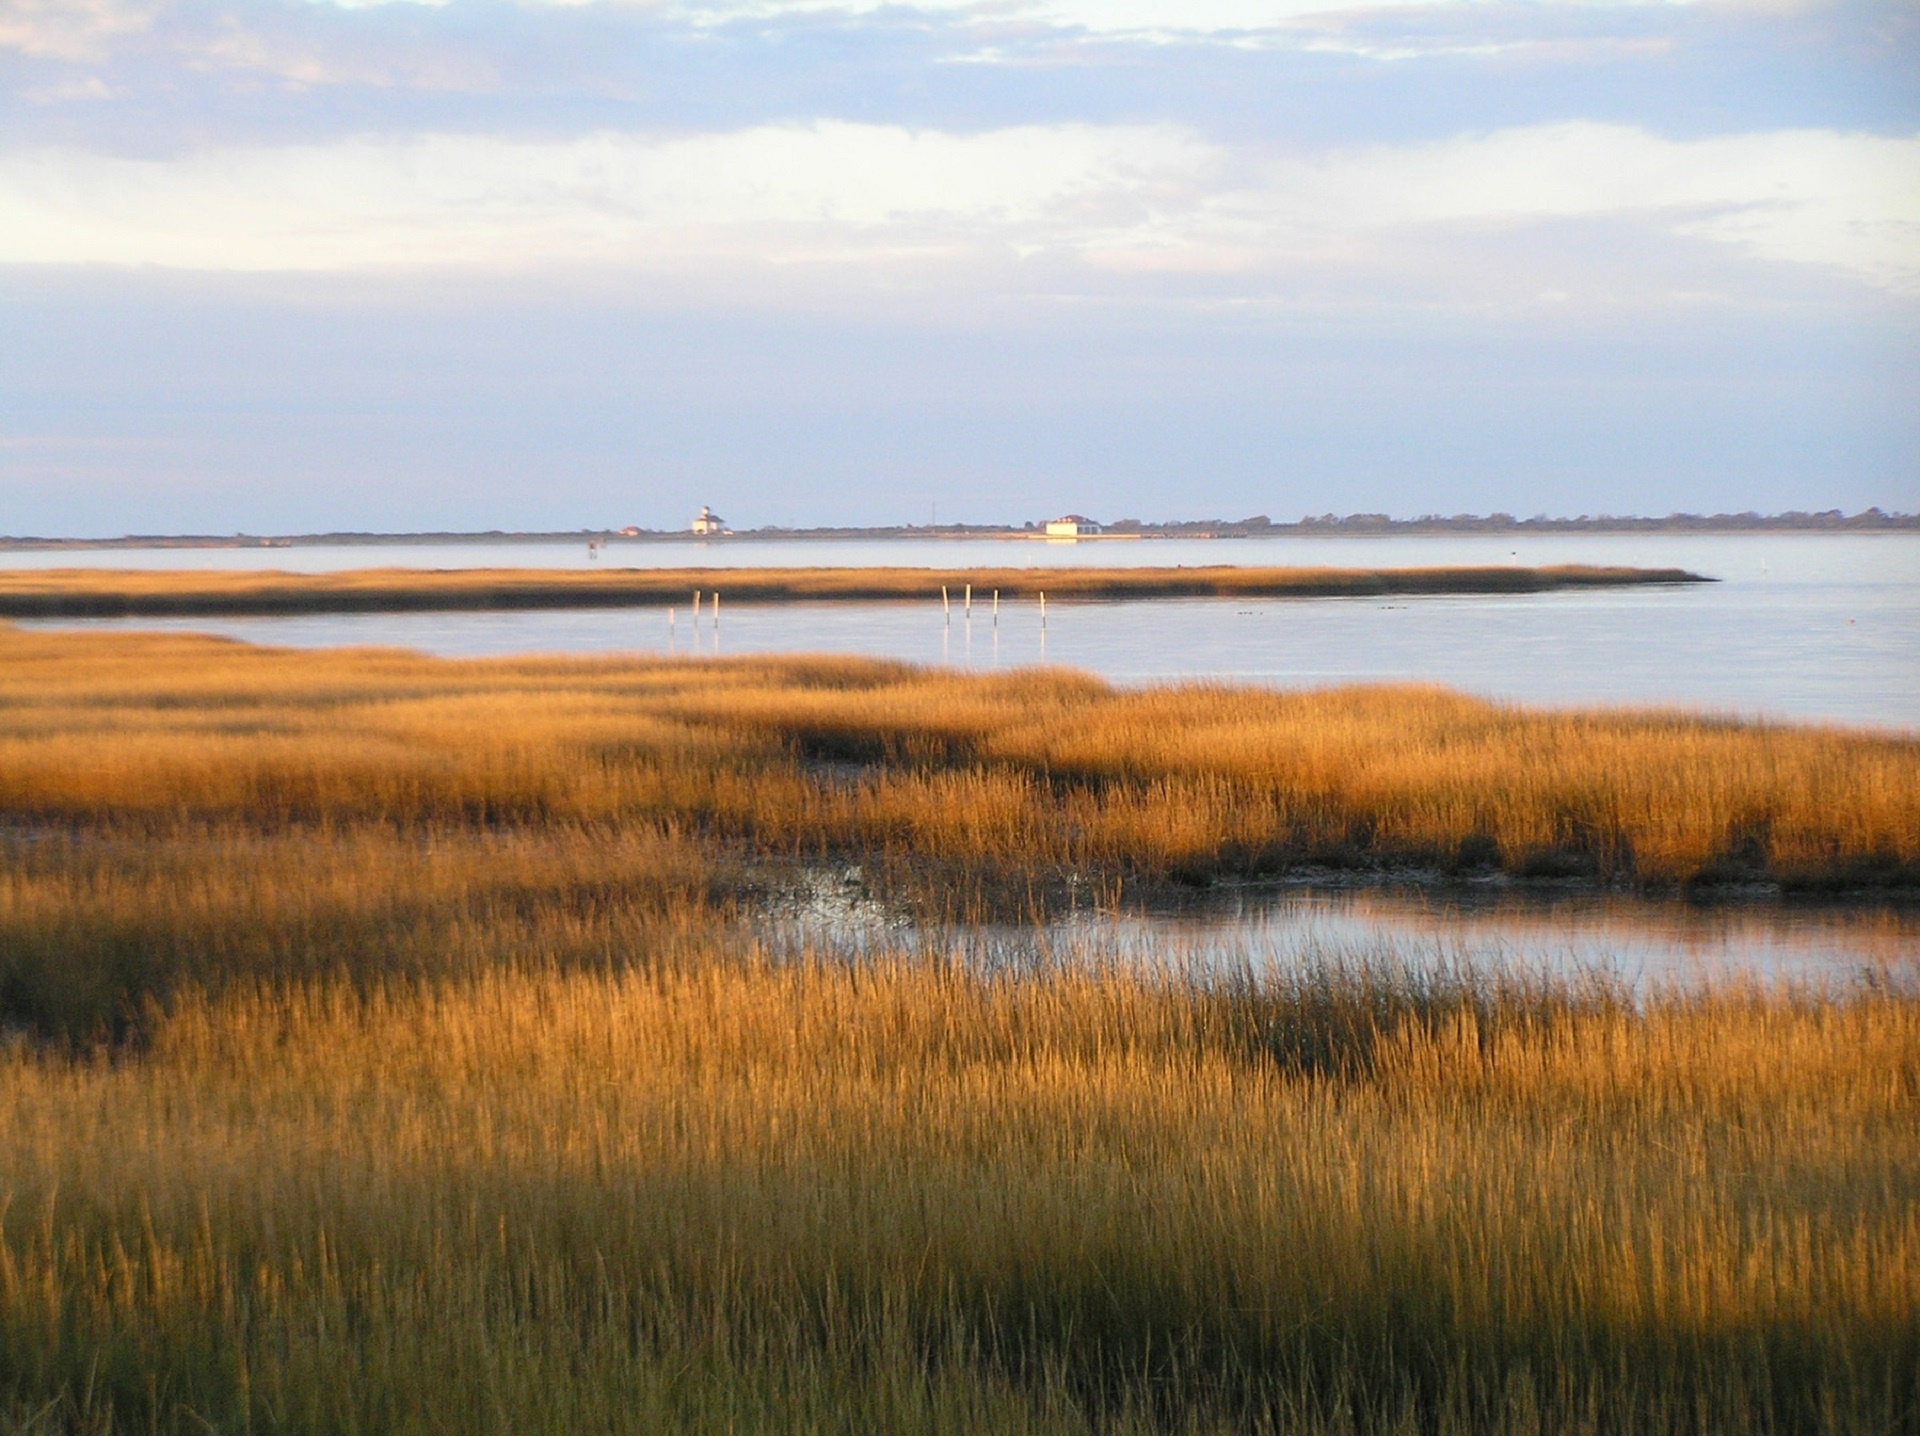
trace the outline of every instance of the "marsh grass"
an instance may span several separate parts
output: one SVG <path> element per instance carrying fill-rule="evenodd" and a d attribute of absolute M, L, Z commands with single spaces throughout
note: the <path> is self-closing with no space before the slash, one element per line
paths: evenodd
<path fill-rule="evenodd" d="M 975 677 L 858 660 L 432 659 L 384 650 L 278 651 L 183 635 L 40 634 L 0 628 L 0 809 L 17 825 L 159 827 L 187 820 L 267 829 L 290 824 L 653 824 L 787 853 L 886 853 L 1024 871 L 1047 867 L 1197 875 L 1281 871 L 1298 862 L 1476 867 L 1670 885 L 1735 877 L 1806 886 L 1920 882 L 1920 741 L 1896 734 L 1725 721 L 1663 710 L 1530 711 L 1424 687 L 1361 687 L 1297 693 L 1192 685 L 1125 691 L 1061 669 Z"/>
<path fill-rule="evenodd" d="M 566 608 L 664 605 L 691 598 L 691 590 L 724 591 L 731 602 L 940 600 L 943 586 L 957 603 L 969 584 L 982 599 L 995 591 L 1013 600 L 1047 592 L 1058 598 L 1132 599 L 1219 596 L 1306 597 L 1391 594 L 1506 593 L 1709 581 L 1681 570 L 1572 565 L 1371 569 L 1220 566 L 1163 568 L 990 568 L 944 571 L 921 568 L 718 568 L 561 570 L 501 569 L 424 570 L 388 568 L 331 572 L 42 569 L 0 571 L 0 617 L 257 614 Z"/>
<path fill-rule="evenodd" d="M 241 976 L 460 972 L 512 948 L 572 962 L 636 947 L 640 932 L 698 924 L 772 864 L 854 861 L 892 898 L 935 922 L 1036 917 L 1068 877 L 1100 889 L 1283 874 L 1304 866 L 1546 876 L 1661 888 L 1739 879 L 1817 888 L 1920 883 L 1920 742 L 1870 733 L 1739 724 L 1661 712 L 1530 712 L 1427 688 L 1359 688 L 1294 695 L 1200 685 L 1126 692 L 1062 670 L 974 678 L 855 660 L 436 660 L 384 649 L 282 652 L 186 635 L 43 634 L 0 629 L 0 1018 L 72 1038 L 133 1031 L 144 995 Z"/>
<path fill-rule="evenodd" d="M 1283 696 L 1209 687 L 1124 693 L 1064 672 L 972 680 L 855 662 L 434 661 L 375 649 L 292 655 L 189 637 L 0 633 L 0 1432 L 786 1431 L 1813 1432 L 1920 1430 L 1920 998 L 1901 988 L 1657 992 L 1360 962 L 1277 972 L 1100 960 L 984 964 L 890 951 L 765 950 L 748 918 L 781 867 L 837 854 L 945 911 L 1001 902 L 1051 866 L 1100 882 L 1347 849 L 1353 861 L 1444 855 L 1478 834 L 1516 871 L 1540 854 L 1605 854 L 1676 882 L 1734 860 L 1773 874 L 1910 873 L 1920 846 L 1911 740 L 1645 714 L 1531 714 L 1416 688 Z"/>
<path fill-rule="evenodd" d="M 496 833 L 434 828 L 403 834 L 377 828 L 300 828 L 268 835 L 193 824 L 154 838 L 121 834 L 62 835 L 0 847 L 0 1017 L 44 1038 L 118 1045 L 140 1037 L 152 1003 L 184 988 L 211 991 L 236 983 L 337 978 L 357 987 L 397 978 L 472 976 L 510 962 L 533 962 L 560 970 L 623 965 L 639 953 L 716 952 L 737 902 L 753 894 L 756 879 L 722 856 L 647 830 L 593 831 L 563 828 Z"/>
<path fill-rule="evenodd" d="M 327 982 L 174 1002 L 140 1060 L 78 1062 L 18 1052 L 0 1070 L 0 1401 L 64 1426 L 164 1430 L 976 1430 L 1832 1431 L 1914 1429 L 1920 1388 L 1920 1004 L 1887 992 L 1827 1000 L 1738 991 L 1628 1005 L 1597 989 L 1455 985 L 1354 968 L 1224 984 L 1120 969 L 996 977 L 922 964 L 759 963 L 749 955 L 608 973 L 516 972 L 356 991 Z"/>
<path fill-rule="evenodd" d="M 145 997 L 236 978 L 453 974 L 484 969 L 506 952 L 588 967 L 717 922 L 788 869 L 829 860 L 859 864 L 881 896 L 930 923 L 1037 918 L 1069 880 L 1114 899 L 1129 886 L 1283 874 L 1302 865 L 1555 875 L 1658 887 L 1739 878 L 1806 887 L 1914 883 L 1920 867 L 1920 742 L 1858 732 L 1732 724 L 1660 712 L 1527 712 L 1420 687 L 1289 694 L 1204 686 L 1124 692 L 1072 672 L 1035 670 L 982 679 L 861 661 L 435 660 L 383 649 L 281 652 L 188 635 L 64 635 L 0 631 L 0 1018 L 67 1041 L 136 1035 Z"/>

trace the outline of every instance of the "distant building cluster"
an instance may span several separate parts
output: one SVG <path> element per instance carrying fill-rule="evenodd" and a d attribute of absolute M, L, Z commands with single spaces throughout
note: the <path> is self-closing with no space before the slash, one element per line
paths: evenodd
<path fill-rule="evenodd" d="M 1048 538 L 1074 538 L 1098 535 L 1103 527 L 1096 521 L 1080 514 L 1068 514 L 1048 521 L 1045 526 L 1045 533 Z"/>
<path fill-rule="evenodd" d="M 1120 538 L 1229 538 L 1292 535 L 1534 534 L 1573 533 L 1920 532 L 1920 513 L 1890 512 L 1874 507 L 1850 515 L 1842 511 L 1717 514 L 1673 513 L 1662 517 L 1597 515 L 1519 518 L 1509 513 L 1438 515 L 1398 518 L 1382 513 L 1324 514 L 1277 522 L 1263 513 L 1240 519 L 1145 520 L 1123 516 L 1104 523 L 1073 513 L 1043 521 L 968 524 L 801 527 L 764 526 L 748 531 L 762 538 L 891 538 L 980 535 L 1067 539 L 1097 536 Z M 0 549 L 235 548 L 462 541 L 483 543 L 515 539 L 600 542 L 686 534 L 696 537 L 732 536 L 735 531 L 708 506 L 703 506 L 687 530 L 658 531 L 631 524 L 617 530 L 506 531 L 323 532 L 292 535 L 131 535 L 110 539 L 64 538 L 0 534 Z"/>

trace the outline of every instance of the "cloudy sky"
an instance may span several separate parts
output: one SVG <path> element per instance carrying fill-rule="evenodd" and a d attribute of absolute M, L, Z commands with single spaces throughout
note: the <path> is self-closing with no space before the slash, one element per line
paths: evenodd
<path fill-rule="evenodd" d="M 1373 511 L 1666 512 L 1677 509 L 1920 507 L 1920 6 L 1847 0 L 1520 0 L 620 0 L 342 4 L 321 0 L 0 0 L 0 534 L 678 525 L 702 501 L 747 524 L 1027 519 L 1070 508 L 1109 518 Z"/>

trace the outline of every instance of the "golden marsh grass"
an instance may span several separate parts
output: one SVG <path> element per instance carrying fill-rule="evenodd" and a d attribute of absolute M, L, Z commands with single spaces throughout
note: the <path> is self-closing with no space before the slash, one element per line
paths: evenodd
<path fill-rule="evenodd" d="M 594 975 L 516 971 L 354 995 L 332 983 L 177 1002 L 139 1060 L 79 1062 L 16 1053 L 0 1069 L 0 1396 L 23 1427 L 138 1430 L 785 1431 L 1884 1431 L 1913 1429 L 1920 1379 L 1920 1003 L 1888 994 L 1825 1002 L 1746 993 L 1626 1005 L 1600 995 L 1428 987 L 1353 974 L 1219 987 L 1112 971 L 995 979 L 924 966 L 763 965 L 746 958 Z"/>
<path fill-rule="evenodd" d="M 1805 886 L 1915 882 L 1920 868 L 1920 740 L 1888 733 L 1730 722 L 1663 711 L 1527 711 L 1425 687 L 1371 687 L 1288 694 L 1200 685 L 1121 691 L 1079 674 L 1038 669 L 980 678 L 857 660 L 530 659 L 449 662 L 382 650 L 276 651 L 186 635 L 56 634 L 0 629 L 0 810 L 26 825 L 638 823 L 793 854 L 845 851 L 1024 869 L 1068 865 L 1121 872 L 1270 873 L 1303 863 L 1481 866 L 1671 885 L 1735 876 Z"/>
<path fill-rule="evenodd" d="M 983 603 L 995 591 L 1008 598 L 1030 598 L 1043 591 L 1057 598 L 1132 599 L 1217 596 L 1311 597 L 1344 595 L 1541 592 L 1554 589 L 1707 582 L 1683 570 L 1563 565 L 1376 569 L 1219 566 L 1192 567 L 923 569 L 917 568 L 715 568 L 559 570 L 503 569 L 426 570 L 390 568 L 331 572 L 56 569 L 0 570 L 0 617 L 244 614 L 663 606 L 692 599 L 693 591 L 724 592 L 729 602 L 939 600 L 944 587 L 957 605 L 969 585 Z"/>
<path fill-rule="evenodd" d="M 1819 882 L 1910 878 L 1920 849 L 1920 746 L 1905 738 L 1638 713 L 1531 713 L 1419 688 L 1281 695 L 1204 686 L 1128 693 L 1064 672 L 972 679 L 859 661 L 439 660 L 383 650 L 283 653 L 190 636 L 0 631 L 0 1285 L 0 1432 L 1828 1432 L 1920 1430 L 1920 1000 L 1896 979 L 1856 990 L 1625 994 L 1604 985 L 1345 966 L 1278 974 L 1031 964 L 997 972 L 910 956 L 769 958 L 746 920 L 769 871 L 830 853 L 935 890 L 1055 870 L 1119 877 L 1271 870 L 1305 861 L 1479 863 L 1673 882 L 1731 872 Z"/>

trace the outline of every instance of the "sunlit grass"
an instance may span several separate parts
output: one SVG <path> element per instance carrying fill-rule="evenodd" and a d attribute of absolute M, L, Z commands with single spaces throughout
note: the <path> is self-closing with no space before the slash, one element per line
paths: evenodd
<path fill-rule="evenodd" d="M 380 650 L 284 653 L 183 636 L 0 632 L 0 1431 L 404 1431 L 1907 1431 L 1920 1429 L 1920 1003 L 1897 970 L 1874 987 L 1626 995 L 1602 983 L 1422 972 L 1363 961 L 1268 975 L 1164 963 L 969 962 L 761 950 L 750 917 L 766 885 L 830 852 L 918 900 L 987 906 L 1055 871 L 1110 881 L 1271 871 L 1299 862 L 1479 864 L 1670 882 L 1756 874 L 1807 882 L 1911 880 L 1920 844 L 1920 745 L 1902 738 L 1643 713 L 1538 713 L 1407 687 L 1293 695 L 1200 686 L 1129 693 L 1062 671 L 974 679 L 859 661 L 432 660 Z"/>
<path fill-rule="evenodd" d="M 617 568 L 585 570 L 485 569 L 431 570 L 388 568 L 305 573 L 265 570 L 165 570 L 43 569 L 0 570 L 0 617 L 154 614 L 231 614 L 510 609 L 691 604 L 696 591 L 738 602 L 919 600 L 964 603 L 970 589 L 984 606 L 993 596 L 1120 599 L 1214 596 L 1302 597 L 1364 594 L 1505 593 L 1706 581 L 1682 570 L 1566 565 L 1541 567 L 1287 568 L 1241 566 L 927 569 L 923 568 Z"/>
<path fill-rule="evenodd" d="M 986 978 L 948 967 L 764 965 L 747 958 L 568 976 L 505 970 L 457 984 L 351 993 L 333 983 L 176 1004 L 140 1060 L 99 1064 L 17 1054 L 0 1069 L 0 1399 L 136 1429 L 462 1430 L 875 1429 L 1894 1430 L 1920 1407 L 1920 1003 L 1886 994 L 1830 1003 L 1736 994 L 1628 1006 L 1601 993 L 1462 987 L 1357 971 L 1224 986 L 1117 971 Z"/>
<path fill-rule="evenodd" d="M 1659 711 L 1530 711 L 1420 687 L 1354 688 L 1295 694 L 1196 685 L 1127 692 L 1060 670 L 977 678 L 854 660 L 436 660 L 368 649 L 296 654 L 183 636 L 0 633 L 0 809 L 25 822 L 668 822 L 772 851 L 904 851 L 917 858 L 1018 867 L 1072 865 L 1149 873 L 1273 872 L 1304 863 L 1476 866 L 1667 885 L 1731 877 L 1810 885 L 1915 882 L 1920 858 L 1920 740 L 1860 731 L 1741 723 Z"/>

